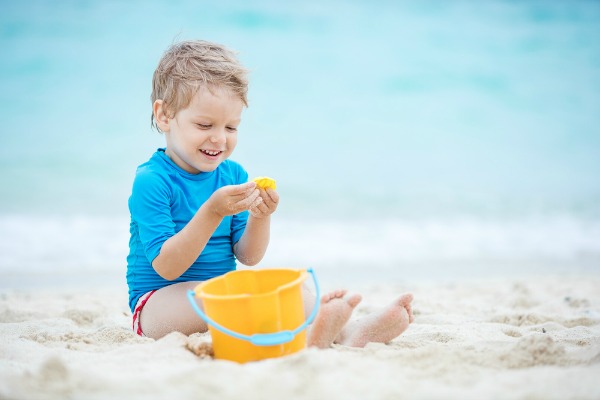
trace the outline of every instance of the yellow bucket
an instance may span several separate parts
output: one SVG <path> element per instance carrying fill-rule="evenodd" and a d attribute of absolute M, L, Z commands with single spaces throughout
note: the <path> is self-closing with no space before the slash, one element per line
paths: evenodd
<path fill-rule="evenodd" d="M 260 269 L 233 271 L 203 282 L 187 293 L 192 306 L 196 312 L 208 325 L 212 340 L 215 358 L 235 361 L 241 363 L 283 356 L 294 353 L 306 347 L 306 334 L 305 329 L 314 319 L 319 307 L 318 300 L 309 317 L 305 320 L 302 291 L 302 284 L 310 272 L 313 276 L 317 299 L 320 299 L 319 286 L 313 270 L 279 269 Z M 204 311 L 197 306 L 195 296 L 201 298 Z"/>

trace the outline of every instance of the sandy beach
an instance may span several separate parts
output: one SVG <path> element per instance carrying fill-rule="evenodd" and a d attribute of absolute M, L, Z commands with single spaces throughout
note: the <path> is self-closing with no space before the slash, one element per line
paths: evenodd
<path fill-rule="evenodd" d="M 414 294 L 415 321 L 405 333 L 388 344 L 371 344 L 362 349 L 339 346 L 324 350 L 307 349 L 286 357 L 242 364 L 213 359 L 210 355 L 210 334 L 200 334 L 189 337 L 175 333 L 157 341 L 135 336 L 130 328 L 131 319 L 124 288 L 110 287 L 91 289 L 3 289 L 0 296 L 0 399 L 96 399 L 115 398 L 240 399 L 599 399 L 600 389 L 600 278 L 555 276 L 537 279 L 491 280 L 446 283 L 386 284 L 361 288 L 364 299 L 355 312 L 355 318 L 391 300 L 399 293 L 410 291 Z"/>

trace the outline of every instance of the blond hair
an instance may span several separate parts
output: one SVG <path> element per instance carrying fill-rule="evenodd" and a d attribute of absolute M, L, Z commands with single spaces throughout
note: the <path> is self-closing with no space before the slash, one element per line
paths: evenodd
<path fill-rule="evenodd" d="M 239 62 L 234 52 L 218 44 L 200 40 L 178 42 L 170 46 L 163 55 L 154 73 L 153 78 L 151 100 L 153 105 L 156 100 L 161 100 L 168 116 L 172 118 L 180 110 L 188 106 L 198 89 L 202 87 L 208 89 L 224 87 L 229 89 L 242 100 L 243 104 L 247 107 L 248 72 Z M 150 124 L 160 132 L 153 113 Z"/>

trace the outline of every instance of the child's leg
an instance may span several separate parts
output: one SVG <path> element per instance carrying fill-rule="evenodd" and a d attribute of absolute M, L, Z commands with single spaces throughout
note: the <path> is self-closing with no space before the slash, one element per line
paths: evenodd
<path fill-rule="evenodd" d="M 140 318 L 140 322 L 141 328 L 145 336 L 157 339 L 175 331 L 188 335 L 199 332 L 207 332 L 207 325 L 195 312 L 189 302 L 187 294 L 188 290 L 193 290 L 200 282 L 191 281 L 187 282 L 178 283 L 164 287 L 156 291 L 148 300 L 141 311 Z M 196 298 L 197 304 L 202 307 L 201 302 Z"/>
<path fill-rule="evenodd" d="M 335 342 L 341 344 L 354 347 L 363 347 L 370 342 L 378 342 L 385 343 L 390 341 L 403 333 L 414 320 L 411 305 L 413 298 L 412 294 L 406 294 L 401 296 L 384 309 L 373 313 L 355 321 L 349 322 L 341 331 Z"/>

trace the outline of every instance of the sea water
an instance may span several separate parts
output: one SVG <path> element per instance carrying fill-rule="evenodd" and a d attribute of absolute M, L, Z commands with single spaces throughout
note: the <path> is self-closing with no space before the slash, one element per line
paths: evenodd
<path fill-rule="evenodd" d="M 224 43 L 239 52 L 240 59 L 250 70 L 249 108 L 244 111 L 238 145 L 232 157 L 243 164 L 251 176 L 268 175 L 277 179 L 281 202 L 273 221 L 272 242 L 261 266 L 312 267 L 332 281 L 398 280 L 506 276 L 528 273 L 600 273 L 600 36 L 600 2 L 591 1 L 552 2 L 540 1 L 241 1 L 207 2 L 173 1 L 0 2 L 0 115 L 2 139 L 0 150 L 0 286 L 11 287 L 49 279 L 83 281 L 103 276 L 124 280 L 129 225 L 127 203 L 135 168 L 165 143 L 163 137 L 150 129 L 150 94 L 152 73 L 164 49 L 176 40 L 200 38 Z"/>

